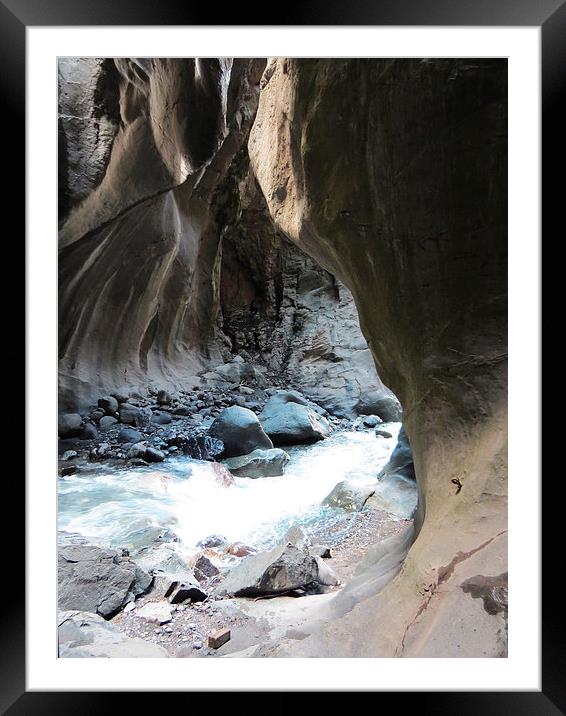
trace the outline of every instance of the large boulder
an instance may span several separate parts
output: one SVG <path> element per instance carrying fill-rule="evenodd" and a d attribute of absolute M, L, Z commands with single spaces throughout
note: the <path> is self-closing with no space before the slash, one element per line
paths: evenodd
<path fill-rule="evenodd" d="M 217 591 L 218 595 L 253 596 L 282 593 L 303 587 L 316 581 L 318 577 L 318 567 L 315 557 L 309 554 L 307 550 L 299 548 L 288 541 L 270 551 L 248 556 L 230 572 Z"/>
<path fill-rule="evenodd" d="M 367 486 L 359 486 L 349 480 L 344 480 L 337 484 L 322 502 L 322 505 L 334 508 L 338 508 L 349 512 L 353 512 L 361 510 L 367 500 L 375 492 L 374 488 Z"/>
<path fill-rule="evenodd" d="M 77 436 L 81 433 L 82 427 L 82 419 L 80 415 L 75 413 L 59 414 L 58 421 L 58 434 L 60 438 L 64 439 Z"/>
<path fill-rule="evenodd" d="M 233 475 L 241 477 L 258 478 L 270 476 L 279 476 L 284 474 L 286 465 L 290 459 L 288 453 L 281 449 L 275 448 L 267 450 L 257 449 L 247 455 L 227 459 L 223 463 L 230 471 Z"/>
<path fill-rule="evenodd" d="M 60 612 L 58 620 L 58 656 L 64 658 L 109 658 L 113 657 L 126 658 L 159 658 L 168 657 L 168 653 L 164 648 L 140 638 L 131 638 L 122 633 L 113 625 L 100 616 L 91 612 L 74 610 Z"/>
<path fill-rule="evenodd" d="M 58 561 L 58 603 L 60 609 L 88 611 L 96 613 L 107 619 L 119 612 L 127 603 L 148 590 L 153 578 L 130 560 L 119 557 L 117 552 L 90 545 L 70 545 L 59 548 Z"/>
<path fill-rule="evenodd" d="M 378 475 L 378 479 L 381 480 L 392 475 L 400 475 L 409 479 L 415 480 L 415 474 L 412 450 L 407 436 L 403 426 L 402 426 L 399 432 L 396 446 L 392 452 L 389 460 Z"/>
<path fill-rule="evenodd" d="M 316 412 L 312 405 L 298 391 L 277 391 L 266 403 L 259 417 L 260 422 L 264 430 L 276 445 L 310 442 L 326 438 L 330 432 L 330 426 L 328 422 L 323 416 Z"/>
<path fill-rule="evenodd" d="M 224 457 L 232 457 L 246 455 L 257 449 L 273 449 L 273 443 L 264 431 L 256 415 L 251 410 L 238 406 L 232 406 L 223 410 L 210 426 L 209 431 L 210 436 L 220 439 L 224 445 Z"/>
<path fill-rule="evenodd" d="M 401 422 L 403 413 L 401 404 L 394 394 L 390 391 L 384 389 L 370 392 L 361 396 L 357 404 L 356 410 L 359 415 L 377 415 L 383 422 Z"/>

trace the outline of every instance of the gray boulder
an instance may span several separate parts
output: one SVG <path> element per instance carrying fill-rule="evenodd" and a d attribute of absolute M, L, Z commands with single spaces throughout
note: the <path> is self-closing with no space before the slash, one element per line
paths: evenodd
<path fill-rule="evenodd" d="M 168 657 L 168 653 L 164 648 L 140 638 L 132 638 L 128 637 L 99 615 L 85 611 L 71 610 L 60 612 L 58 620 L 58 656 L 64 658 L 161 658 Z"/>
<path fill-rule="evenodd" d="M 110 395 L 98 399 L 98 406 L 105 411 L 106 415 L 114 415 L 118 410 L 119 404 L 116 398 Z"/>
<path fill-rule="evenodd" d="M 98 432 L 95 425 L 91 422 L 87 422 L 84 427 L 79 436 L 79 440 L 96 440 L 98 437 Z"/>
<path fill-rule="evenodd" d="M 344 480 L 336 485 L 326 498 L 322 501 L 322 505 L 334 508 L 338 508 L 350 512 L 360 511 L 369 497 L 374 494 L 375 489 L 370 487 L 361 487 L 350 481 Z"/>
<path fill-rule="evenodd" d="M 409 479 L 415 480 L 415 474 L 412 450 L 403 426 L 402 425 L 398 435 L 397 443 L 391 454 L 389 461 L 382 469 L 378 475 L 378 479 L 382 480 L 394 474 L 402 476 Z"/>
<path fill-rule="evenodd" d="M 132 428 L 128 427 L 124 427 L 119 431 L 117 438 L 118 442 L 123 443 L 140 443 L 143 439 L 143 435 L 138 431 Z"/>
<path fill-rule="evenodd" d="M 257 449 L 247 455 L 226 459 L 223 463 L 230 471 L 233 475 L 241 477 L 258 478 L 270 476 L 279 476 L 284 474 L 286 465 L 290 459 L 288 454 L 283 450 L 277 448 L 273 448 L 268 450 Z"/>
<path fill-rule="evenodd" d="M 248 556 L 228 574 L 217 590 L 218 595 L 247 596 L 255 596 L 282 593 L 303 587 L 317 580 L 318 576 L 318 566 L 315 558 L 309 554 L 307 550 L 299 548 L 290 543 L 285 543 L 268 552 Z"/>
<path fill-rule="evenodd" d="M 330 433 L 330 426 L 326 418 L 316 412 L 302 395 L 296 391 L 277 391 L 266 403 L 259 417 L 260 422 L 264 430 L 276 445 L 292 444 L 310 442 L 326 438 Z"/>
<path fill-rule="evenodd" d="M 140 417 L 141 411 L 139 407 L 132 405 L 128 403 L 124 403 L 120 405 L 119 412 L 120 422 L 131 425 L 138 425 L 138 421 Z"/>
<path fill-rule="evenodd" d="M 82 429 L 82 419 L 80 415 L 75 413 L 59 414 L 58 421 L 58 435 L 63 439 L 78 436 Z"/>
<path fill-rule="evenodd" d="M 223 410 L 218 417 L 214 420 L 209 429 L 209 435 L 220 440 L 224 445 L 223 456 L 228 457 L 234 457 L 248 454 L 257 449 L 273 449 L 273 443 L 264 431 L 256 415 L 249 409 L 237 406 L 232 406 Z"/>
<path fill-rule="evenodd" d="M 165 454 L 161 450 L 152 447 L 148 447 L 145 452 L 144 459 L 149 462 L 162 462 L 165 458 Z"/>
<path fill-rule="evenodd" d="M 366 417 L 364 417 L 362 421 L 364 426 L 369 427 L 375 427 L 379 424 L 383 422 L 381 418 L 376 415 L 369 415 Z"/>
<path fill-rule="evenodd" d="M 60 547 L 58 557 L 58 600 L 60 609 L 90 611 L 109 619 L 121 610 L 127 602 L 147 591 L 151 585 L 152 577 L 128 559 L 119 557 L 117 552 L 90 545 L 69 545 Z"/>
<path fill-rule="evenodd" d="M 391 391 L 385 389 L 373 391 L 361 396 L 356 406 L 356 410 L 359 415 L 377 415 L 385 422 L 398 422 L 402 421 L 402 407 L 395 395 Z"/>
<path fill-rule="evenodd" d="M 105 431 L 111 428 L 118 423 L 117 419 L 113 416 L 105 415 L 100 419 L 99 424 L 99 428 L 101 431 Z"/>

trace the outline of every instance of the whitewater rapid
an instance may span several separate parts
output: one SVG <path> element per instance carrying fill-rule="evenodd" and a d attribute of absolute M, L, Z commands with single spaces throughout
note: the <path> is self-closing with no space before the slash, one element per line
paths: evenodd
<path fill-rule="evenodd" d="M 374 431 L 342 432 L 316 444 L 287 448 L 290 457 L 285 476 L 253 479 L 235 476 L 233 486 L 226 487 L 219 481 L 211 463 L 184 457 L 171 458 L 157 466 L 122 469 L 99 463 L 84 463 L 79 473 L 58 479 L 58 525 L 61 540 L 80 537 L 96 545 L 135 550 L 150 545 L 162 535 L 176 535 L 179 549 L 188 554 L 195 552 L 199 541 L 212 534 L 221 534 L 229 541 L 240 541 L 260 549 L 269 548 L 276 544 L 292 524 L 301 524 L 307 532 L 344 518 L 342 511 L 320 506 L 321 502 L 339 481 L 347 479 L 361 485 L 373 484 L 384 508 L 398 518 L 409 518 L 416 506 L 416 490 L 412 481 L 376 482 L 376 476 L 387 461 L 396 443 L 400 423 L 388 424 L 392 438 L 376 437 Z"/>

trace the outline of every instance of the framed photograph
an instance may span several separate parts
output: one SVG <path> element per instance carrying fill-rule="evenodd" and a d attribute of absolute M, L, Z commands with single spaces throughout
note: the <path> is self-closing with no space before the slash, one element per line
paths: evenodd
<path fill-rule="evenodd" d="M 25 581 L 12 578 L 2 616 L 1 713 L 100 713 L 109 707 L 107 691 L 378 691 L 409 696 L 426 713 L 565 713 L 561 625 L 555 586 L 542 598 L 542 526 L 547 550 L 558 541 L 558 498 L 542 512 L 540 369 L 541 158 L 549 177 L 559 170 L 563 129 L 558 118 L 564 86 L 566 11 L 560 0 L 546 0 L 534 6 L 427 2 L 353 8 L 316 2 L 285 12 L 285 23 L 242 23 L 235 8 L 220 18 L 189 3 L 43 3 L 3 0 L 0 5 L 3 53 L 2 93 L 9 106 L 11 167 L 23 180 L 10 183 L 8 208 L 19 200 L 25 175 L 26 277 L 26 402 Z M 548 180 L 546 214 L 561 206 L 558 183 Z M 25 488 L 12 477 L 7 505 Z"/>

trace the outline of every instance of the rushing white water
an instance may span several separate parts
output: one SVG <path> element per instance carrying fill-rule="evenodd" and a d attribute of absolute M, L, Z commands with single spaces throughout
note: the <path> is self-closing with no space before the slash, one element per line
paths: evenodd
<path fill-rule="evenodd" d="M 339 481 L 347 479 L 359 484 L 375 484 L 376 475 L 387 461 L 395 445 L 400 424 L 389 424 L 392 438 L 376 437 L 373 431 L 339 433 L 313 445 L 289 448 L 290 459 L 284 476 L 253 479 L 236 477 L 234 485 L 226 487 L 218 480 L 211 464 L 184 457 L 170 459 L 158 466 L 138 469 L 115 469 L 103 464 L 87 465 L 80 473 L 59 479 L 59 530 L 78 534 L 94 544 L 134 549 L 151 544 L 162 531 L 168 528 L 180 538 L 180 546 L 187 554 L 194 550 L 198 541 L 211 534 L 221 534 L 231 541 L 240 541 L 261 548 L 269 547 L 276 543 L 291 524 L 301 524 L 308 528 L 318 527 L 328 521 L 344 518 L 340 511 L 321 507 L 320 503 Z M 401 517 L 409 517 L 416 503 L 415 485 L 377 483 L 376 494 L 383 496 L 383 508 Z"/>

